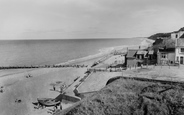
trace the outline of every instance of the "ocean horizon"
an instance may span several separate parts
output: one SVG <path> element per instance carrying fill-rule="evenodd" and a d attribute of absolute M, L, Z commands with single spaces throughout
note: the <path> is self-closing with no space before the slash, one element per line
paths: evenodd
<path fill-rule="evenodd" d="M 1 40 L 0 43 L 0 66 L 22 66 L 27 65 L 25 66 L 38 65 L 46 65 L 57 64 L 66 62 L 77 59 L 88 57 L 92 57 L 101 52 L 111 50 L 115 47 L 120 46 L 124 46 L 139 45 L 144 38 L 121 38 L 123 39 L 117 38 L 119 39 L 76 39 L 46 40 Z"/>

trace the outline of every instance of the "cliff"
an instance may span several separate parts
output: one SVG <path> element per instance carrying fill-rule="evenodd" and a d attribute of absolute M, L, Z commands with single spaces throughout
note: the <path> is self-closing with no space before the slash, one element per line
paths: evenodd
<path fill-rule="evenodd" d="M 73 107 L 61 112 L 59 112 L 55 115 L 111 115 L 129 115 L 133 114 L 138 115 L 146 115 L 151 114 L 164 115 L 162 114 L 169 115 L 173 114 L 175 115 L 179 115 L 184 114 L 184 103 L 182 100 L 184 91 L 182 90 L 183 88 L 182 83 L 166 81 L 159 81 L 151 79 L 139 78 L 132 79 L 132 78 L 128 79 L 120 78 L 119 79 L 111 80 L 110 81 L 107 86 L 98 92 L 84 99 Z"/>

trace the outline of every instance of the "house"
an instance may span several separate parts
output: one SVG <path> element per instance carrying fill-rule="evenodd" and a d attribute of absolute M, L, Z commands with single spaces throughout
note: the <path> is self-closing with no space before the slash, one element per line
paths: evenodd
<path fill-rule="evenodd" d="M 175 61 L 178 62 L 180 63 L 178 64 L 184 64 L 184 34 L 180 37 L 180 38 L 176 40 L 176 44 L 175 55 Z M 183 38 L 181 38 L 182 36 Z"/>
<path fill-rule="evenodd" d="M 142 64 L 153 64 L 154 56 L 153 57 L 154 51 L 151 50 L 147 51 L 147 49 L 130 49 L 132 50 L 128 50 L 126 55 L 125 56 L 125 63 L 126 67 L 136 67 L 141 65 Z"/>
<path fill-rule="evenodd" d="M 158 50 L 157 53 L 157 64 L 159 64 L 164 65 L 169 63 L 170 64 L 174 64 L 175 60 L 175 48 L 162 48 Z"/>
<path fill-rule="evenodd" d="M 179 31 L 171 33 L 171 39 L 175 39 L 173 40 L 180 38 L 184 33 L 184 31 Z"/>
<path fill-rule="evenodd" d="M 142 65 L 141 64 L 146 62 L 147 58 L 147 54 L 148 52 L 144 50 L 141 50 L 139 49 L 136 54 L 136 57 L 138 66 Z"/>
<path fill-rule="evenodd" d="M 155 59 L 154 58 L 154 52 L 155 51 L 152 50 L 148 51 L 147 55 L 149 56 L 147 56 L 149 60 Z"/>
<path fill-rule="evenodd" d="M 180 64 L 184 64 L 184 31 L 179 31 L 171 34 L 171 39 L 174 39 L 175 41 L 175 62 Z"/>
<path fill-rule="evenodd" d="M 128 67 L 133 67 L 137 66 L 137 62 L 136 57 L 137 50 L 133 49 L 129 49 L 127 52 L 127 54 L 125 56 L 125 66 Z"/>
<path fill-rule="evenodd" d="M 142 50 L 138 50 L 136 54 L 137 59 L 139 60 L 143 60 L 147 55 L 146 56 L 147 52 L 148 51 Z"/>
<path fill-rule="evenodd" d="M 148 61 L 146 63 L 150 65 L 151 64 L 156 64 L 157 60 L 157 54 L 152 50 L 148 50 L 147 57 L 146 55 L 147 59 L 146 61 Z"/>

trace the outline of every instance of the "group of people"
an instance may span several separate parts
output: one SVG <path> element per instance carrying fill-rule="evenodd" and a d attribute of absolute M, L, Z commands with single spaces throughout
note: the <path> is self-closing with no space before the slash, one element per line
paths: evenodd
<path fill-rule="evenodd" d="M 4 87 L 2 85 L 0 88 L 0 93 L 3 93 L 4 91 Z"/>
<path fill-rule="evenodd" d="M 66 87 L 68 86 L 64 83 L 60 84 L 57 84 L 53 85 L 53 91 L 58 91 L 57 89 L 59 86 L 59 91 L 62 95 L 63 92 L 64 94 L 64 89 L 68 88 Z"/>

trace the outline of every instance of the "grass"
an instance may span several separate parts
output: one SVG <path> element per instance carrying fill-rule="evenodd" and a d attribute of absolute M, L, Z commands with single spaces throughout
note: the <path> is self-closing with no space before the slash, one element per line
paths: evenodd
<path fill-rule="evenodd" d="M 175 85 L 163 84 L 155 82 L 146 81 L 138 81 L 130 79 L 124 80 L 126 79 L 120 79 L 111 83 L 97 93 L 91 95 L 80 102 L 74 107 L 69 109 L 63 113 L 58 113 L 57 115 L 65 114 L 68 115 L 179 115 L 184 114 L 184 103 L 183 96 L 184 92 L 183 87 L 182 85 Z"/>

